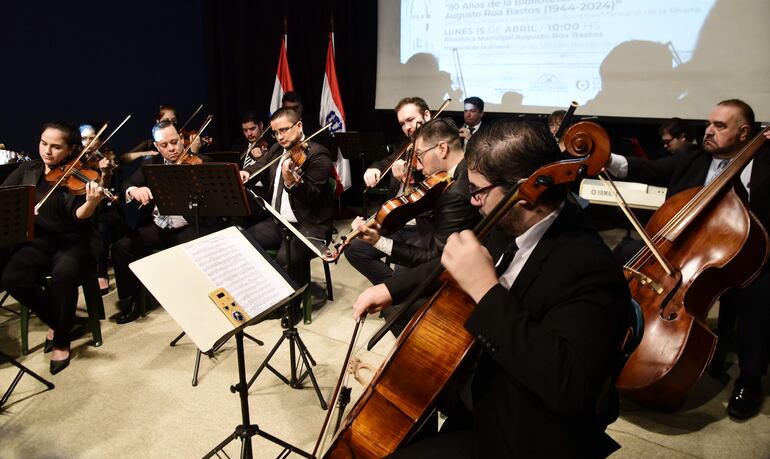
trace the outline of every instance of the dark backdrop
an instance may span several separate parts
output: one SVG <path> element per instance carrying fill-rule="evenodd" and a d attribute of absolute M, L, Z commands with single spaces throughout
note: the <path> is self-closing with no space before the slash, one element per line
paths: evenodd
<path fill-rule="evenodd" d="M 0 11 L 3 21 L 0 33 L 3 67 L 0 83 L 0 140 L 9 150 L 24 151 L 37 155 L 40 125 L 52 120 L 63 120 L 77 123 L 109 120 L 113 128 L 130 112 L 132 118 L 110 142 L 115 150 L 121 152 L 149 136 L 159 104 L 176 104 L 182 118 L 188 116 L 197 106 L 207 101 L 203 24 L 203 0 L 185 0 L 113 2 L 95 1 L 64 2 L 43 0 L 32 2 L 3 2 Z"/>

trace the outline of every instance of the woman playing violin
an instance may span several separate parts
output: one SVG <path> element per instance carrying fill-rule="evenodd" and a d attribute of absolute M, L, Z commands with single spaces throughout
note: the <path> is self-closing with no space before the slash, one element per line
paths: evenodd
<path fill-rule="evenodd" d="M 631 300 L 620 266 L 577 206 L 565 200 L 566 192 L 561 186 L 545 191 L 535 203 L 518 202 L 501 220 L 484 247 L 470 230 L 450 235 L 440 261 L 459 286 L 476 305 L 464 326 L 482 348 L 472 376 L 453 393 L 447 393 L 441 411 L 449 416 L 438 435 L 397 450 L 393 457 L 604 457 L 618 447 L 604 432 L 608 419 L 597 415 L 597 402 L 616 362 L 626 327 L 624 315 Z M 543 166 L 559 159 L 559 149 L 545 126 L 517 121 L 500 121 L 470 138 L 466 152 L 471 201 L 484 215 L 490 213 L 510 188 Z M 363 292 L 353 306 L 357 317 L 402 301 L 435 265 L 424 265 L 396 276 Z"/>
<path fill-rule="evenodd" d="M 70 194 L 65 187 L 57 187 L 35 218 L 34 239 L 14 248 L 2 273 L 2 287 L 21 303 L 31 308 L 49 327 L 45 346 L 46 352 L 52 351 L 50 370 L 54 375 L 68 366 L 70 357 L 70 339 L 69 334 L 74 322 L 81 273 L 93 262 L 86 237 L 89 225 L 86 221 L 92 216 L 104 196 L 101 187 L 95 182 L 88 182 L 85 188 L 85 194 L 77 195 Z M 75 154 L 80 147 L 81 139 L 78 130 L 69 124 L 52 122 L 43 126 L 39 146 L 40 159 L 24 163 L 7 178 L 3 185 L 35 185 L 38 200 L 47 193 L 51 186 L 46 180 L 45 175 Z M 46 275 L 52 275 L 50 286 L 43 290 L 42 281 Z"/>

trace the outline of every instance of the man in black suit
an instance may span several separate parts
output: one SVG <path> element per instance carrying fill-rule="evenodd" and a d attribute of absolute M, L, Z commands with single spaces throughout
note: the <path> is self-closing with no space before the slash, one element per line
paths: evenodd
<path fill-rule="evenodd" d="M 621 268 L 576 205 L 565 201 L 566 189 L 558 187 L 545 191 L 532 206 L 521 201 L 499 220 L 496 231 L 484 247 L 468 230 L 450 236 L 440 261 L 461 288 L 477 305 L 464 326 L 483 348 L 470 380 L 454 396 L 457 402 L 440 408 L 449 416 L 440 434 L 396 451 L 395 457 L 602 457 L 618 447 L 604 432 L 605 426 L 595 408 L 613 367 L 618 364 L 620 347 L 627 327 L 624 317 L 631 299 Z M 518 121 L 501 121 L 471 139 L 466 154 L 472 202 L 485 215 L 490 213 L 511 187 L 544 165 L 559 159 L 559 149 L 544 125 Z M 434 266 L 424 265 L 364 291 L 354 303 L 355 317 L 401 302 Z"/>
<path fill-rule="evenodd" d="M 668 187 L 667 198 L 687 189 L 702 186 L 711 182 L 751 138 L 754 122 L 754 112 L 745 102 L 735 99 L 721 101 L 710 113 L 702 147 L 688 143 L 686 149 L 672 156 L 652 162 L 639 158 L 627 158 L 612 154 L 608 164 L 608 170 L 619 178 Z M 770 269 L 766 266 L 758 277 L 746 288 L 729 291 L 720 298 L 720 326 L 725 317 L 732 316 L 736 318 L 738 346 L 737 352 L 741 373 L 735 384 L 728 406 L 728 414 L 735 419 L 746 419 L 757 414 L 761 408 L 762 402 L 761 378 L 766 373 L 770 356 L 770 309 L 767 302 L 770 297 Z M 765 146 L 754 157 L 740 175 L 740 184 L 748 193 L 749 209 L 754 212 L 767 229 L 770 224 L 770 150 Z M 625 248 L 624 252 L 637 252 Z"/>
<path fill-rule="evenodd" d="M 464 109 L 463 113 L 464 123 L 460 131 L 460 136 L 462 139 L 462 145 L 465 150 L 467 144 L 472 135 L 476 134 L 482 129 L 482 119 L 484 115 L 484 102 L 480 97 L 467 97 L 463 102 L 464 104 Z"/>
<path fill-rule="evenodd" d="M 333 165 L 332 157 L 327 148 L 313 141 L 308 142 L 307 158 L 300 168 L 296 166 L 287 152 L 304 141 L 303 125 L 296 110 L 292 108 L 280 108 L 271 116 L 270 127 L 277 142 L 264 154 L 268 161 L 277 160 L 256 179 L 265 182 L 267 202 L 323 251 L 331 237 L 334 199 L 331 182 Z M 310 269 L 309 262 L 315 255 L 304 243 L 295 237 L 291 237 L 289 248 L 284 240 L 281 227 L 273 218 L 268 218 L 247 229 L 264 249 L 278 249 L 277 261 L 281 266 L 288 267 L 288 273 L 300 286 L 310 282 Z M 255 165 L 243 172 L 250 174 L 259 169 Z"/>
<path fill-rule="evenodd" d="M 140 314 L 137 305 L 140 283 L 128 266 L 132 262 L 149 255 L 154 251 L 161 250 L 196 239 L 198 235 L 195 228 L 182 216 L 174 216 L 160 215 L 157 208 L 153 203 L 152 192 L 147 185 L 141 167 L 123 182 L 121 191 L 127 205 L 136 201 L 141 212 L 136 227 L 127 235 L 113 244 L 112 256 L 119 301 L 119 312 L 111 318 L 119 324 L 124 324 L 136 320 Z M 184 150 L 183 142 L 174 124 L 168 120 L 161 120 L 152 129 L 154 144 L 160 154 L 146 159 L 144 164 L 173 164 Z M 201 234 L 207 234 L 223 227 L 217 219 L 203 219 L 200 226 Z"/>
<path fill-rule="evenodd" d="M 361 241 L 353 241 L 350 248 L 345 252 L 347 260 L 374 284 L 382 283 L 393 274 L 393 270 L 381 258 L 388 256 L 391 262 L 402 266 L 413 267 L 439 257 L 448 237 L 451 233 L 472 227 L 479 219 L 479 214 L 470 202 L 467 168 L 457 126 L 450 119 L 440 118 L 426 122 L 417 132 L 414 145 L 414 154 L 418 160 L 417 169 L 427 177 L 438 172 L 446 172 L 454 181 L 440 196 L 432 207 L 431 216 L 417 218 L 417 226 L 420 234 L 428 243 L 418 245 L 407 240 L 398 232 L 390 237 L 381 237 L 377 227 L 368 228 L 360 216 L 353 223 L 353 227 L 362 231 Z"/>

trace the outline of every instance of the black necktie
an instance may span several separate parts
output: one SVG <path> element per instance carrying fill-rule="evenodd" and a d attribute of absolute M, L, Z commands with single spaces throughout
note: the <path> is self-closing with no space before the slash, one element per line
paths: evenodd
<path fill-rule="evenodd" d="M 511 263 L 518 248 L 514 239 L 506 249 L 501 257 L 499 262 L 496 267 L 496 273 L 498 277 L 502 276 L 508 268 Z"/>

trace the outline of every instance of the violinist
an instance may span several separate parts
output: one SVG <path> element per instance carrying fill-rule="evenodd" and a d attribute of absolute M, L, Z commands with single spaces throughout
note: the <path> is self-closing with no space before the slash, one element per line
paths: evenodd
<path fill-rule="evenodd" d="M 740 99 L 730 99 L 719 102 L 709 115 L 702 147 L 691 145 L 686 151 L 655 161 L 612 154 L 606 168 L 618 178 L 668 187 L 667 198 L 687 189 L 710 183 L 751 138 L 755 120 L 752 108 Z M 770 310 L 767 306 L 767 300 L 770 296 L 770 268 L 766 267 L 752 283 L 745 288 L 728 291 L 720 297 L 720 330 L 728 317 L 735 317 L 736 321 L 738 347 L 737 351 L 740 375 L 736 381 L 727 409 L 729 415 L 735 419 L 746 419 L 754 416 L 760 411 L 763 401 L 761 381 L 767 370 L 770 359 Z M 740 186 L 747 192 L 749 209 L 757 216 L 766 229 L 770 223 L 770 149 L 765 145 L 754 157 L 740 175 Z M 637 251 L 623 248 L 623 252 L 633 253 Z"/>
<path fill-rule="evenodd" d="M 280 108 L 273 113 L 270 119 L 270 129 L 277 142 L 265 154 L 268 161 L 283 156 L 263 172 L 256 180 L 266 184 L 266 201 L 310 240 L 324 250 L 331 237 L 334 200 L 331 181 L 333 166 L 331 154 L 324 146 L 312 141 L 307 142 L 306 158 L 299 171 L 290 152 L 301 149 L 305 136 L 299 114 L 293 108 Z M 282 234 L 281 227 L 274 219 L 268 218 L 249 228 L 248 231 L 264 249 L 278 249 L 277 261 L 281 266 L 288 267 L 288 273 L 300 286 L 310 282 L 310 261 L 315 255 L 298 238 L 291 237 L 289 250 Z M 298 309 L 299 301 L 291 306 Z M 246 176 L 252 171 L 241 171 Z M 294 314 L 298 320 L 301 314 Z"/>
<path fill-rule="evenodd" d="M 421 97 L 408 97 L 399 101 L 394 110 L 401 128 L 408 141 L 411 141 L 413 135 L 420 126 L 431 119 L 431 114 L 427 104 Z M 394 197 L 399 195 L 404 191 L 404 186 L 403 182 L 406 170 L 406 160 L 403 158 L 395 162 L 391 170 L 392 175 L 390 181 L 388 197 Z M 365 171 L 364 180 L 366 186 L 373 187 L 379 181 L 382 172 L 395 158 L 398 152 L 394 152 L 393 154 L 379 161 L 374 163 Z"/>
<path fill-rule="evenodd" d="M 103 295 L 109 292 L 108 261 L 110 244 L 114 241 L 123 225 L 123 220 L 116 205 L 108 201 L 101 204 L 91 220 L 92 226 L 90 237 L 90 244 L 96 261 L 98 282 L 100 291 Z M 100 140 L 96 139 L 95 154 L 91 155 L 93 159 L 88 162 L 90 168 L 98 169 L 100 173 L 99 185 L 114 192 L 116 187 L 114 171 L 117 166 L 114 161 L 115 157 L 113 152 L 99 149 L 101 145 Z M 84 147 L 94 139 L 96 134 L 95 128 L 89 124 L 82 124 L 79 129 Z"/>
<path fill-rule="evenodd" d="M 345 253 L 348 261 L 374 284 L 379 284 L 393 275 L 393 270 L 381 259 L 386 256 L 395 264 L 408 267 L 413 267 L 439 257 L 450 234 L 473 226 L 479 219 L 479 214 L 470 202 L 467 168 L 457 126 L 451 119 L 437 118 L 426 123 L 417 131 L 414 143 L 414 152 L 417 162 L 417 169 L 427 176 L 444 170 L 455 181 L 441 195 L 433 206 L 432 215 L 417 219 L 417 227 L 420 235 L 426 235 L 427 243 L 418 245 L 405 239 L 403 233 L 397 232 L 389 237 L 381 237 L 377 227 L 370 228 L 365 225 L 363 219 L 359 216 L 353 223 L 354 229 L 359 229 L 362 233 L 360 240 L 354 240 Z"/>
<path fill-rule="evenodd" d="M 48 327 L 44 352 L 51 352 L 50 373 L 56 374 L 68 366 L 70 359 L 70 332 L 74 323 L 81 273 L 87 271 L 92 261 L 87 240 L 88 221 L 103 198 L 102 188 L 95 182 L 88 182 L 85 187 L 85 194 L 77 195 L 71 194 L 66 187 L 59 186 L 40 209 L 35 219 L 34 238 L 14 248 L 2 273 L 2 287 L 21 303 L 31 308 Z M 63 164 L 80 150 L 81 139 L 77 128 L 66 123 L 50 122 L 43 126 L 39 146 L 40 159 L 24 162 L 3 182 L 3 186 L 24 185 L 35 185 L 38 200 L 48 192 L 52 186 L 45 177 L 54 168 Z M 52 281 L 44 291 L 41 281 L 47 275 L 51 275 Z"/>
<path fill-rule="evenodd" d="M 458 390 L 445 394 L 439 408 L 448 417 L 439 434 L 406 446 L 390 457 L 604 457 L 618 447 L 604 432 L 607 423 L 597 416 L 597 402 L 617 360 L 627 326 L 624 316 L 631 298 L 619 264 L 577 206 L 566 200 L 566 188 L 555 187 L 544 192 L 533 206 L 517 203 L 501 220 L 484 246 L 470 230 L 451 235 L 439 262 L 477 305 L 464 325 L 480 346 L 476 364 L 466 382 L 457 381 Z M 485 216 L 497 205 L 507 190 L 540 168 L 561 158 L 553 137 L 542 124 L 502 119 L 471 138 L 466 151 L 471 201 Z M 385 308 L 404 300 L 439 260 L 408 270 L 364 291 L 353 305 L 355 317 Z"/>
<path fill-rule="evenodd" d="M 255 170 L 254 167 L 258 168 L 267 163 L 266 159 L 266 155 L 269 145 L 266 137 L 270 136 L 265 132 L 263 136 L 264 127 L 262 121 L 260 121 L 255 111 L 249 110 L 242 115 L 241 122 L 241 129 L 244 136 L 237 140 L 233 146 L 233 150 L 241 152 L 241 170 Z M 257 195 L 264 197 L 265 184 L 255 181 L 248 186 L 257 193 Z"/>
<path fill-rule="evenodd" d="M 141 142 L 120 157 L 122 162 L 129 163 L 137 159 L 149 156 L 154 156 L 158 154 L 154 144 L 155 139 L 148 139 Z M 168 121 L 175 126 L 178 126 L 177 112 L 176 108 L 170 105 L 161 105 L 155 117 L 156 124 L 162 121 Z M 197 154 L 202 146 L 200 142 L 197 138 L 190 149 L 192 153 Z"/>
<path fill-rule="evenodd" d="M 122 182 L 122 194 L 127 205 L 138 205 L 140 212 L 139 223 L 127 235 L 113 244 L 113 263 L 119 302 L 119 312 L 112 317 L 119 325 L 134 321 L 139 317 L 138 298 L 140 283 L 128 266 L 132 262 L 151 254 L 154 250 L 162 250 L 195 239 L 198 233 L 184 217 L 176 215 L 161 215 L 153 201 L 152 191 L 147 185 L 141 167 Z M 155 146 L 160 154 L 144 160 L 145 164 L 173 164 L 182 153 L 184 149 L 181 137 L 171 120 L 163 120 L 156 124 L 152 131 Z M 208 234 L 224 227 L 218 219 L 203 218 L 200 223 L 201 234 Z M 205 162 L 209 158 L 201 157 Z"/>

